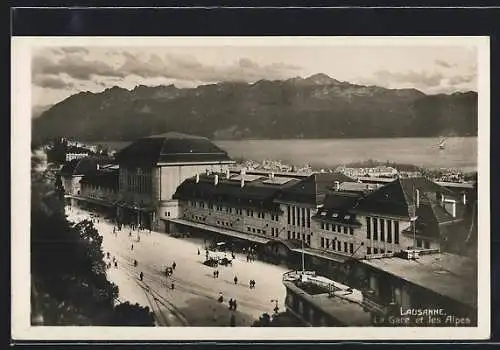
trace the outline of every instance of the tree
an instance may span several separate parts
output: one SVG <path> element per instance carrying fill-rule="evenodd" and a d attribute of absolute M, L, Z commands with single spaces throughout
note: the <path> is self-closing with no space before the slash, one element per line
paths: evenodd
<path fill-rule="evenodd" d="M 103 260 L 102 239 L 92 222 L 88 220 L 75 224 L 67 221 L 64 212 L 64 202 L 54 189 L 62 186 L 56 176 L 48 176 L 47 172 L 54 172 L 50 166 L 40 171 L 40 159 L 34 157 L 32 164 L 31 241 L 32 307 L 32 316 L 41 316 L 42 320 L 37 322 L 46 325 L 121 325 L 154 326 L 154 320 L 148 315 L 149 310 L 137 306 L 123 305 L 114 305 L 119 293 L 118 287 L 106 279 L 106 267 Z M 44 201 L 51 197 L 50 205 L 55 206 L 54 210 L 44 210 Z"/>

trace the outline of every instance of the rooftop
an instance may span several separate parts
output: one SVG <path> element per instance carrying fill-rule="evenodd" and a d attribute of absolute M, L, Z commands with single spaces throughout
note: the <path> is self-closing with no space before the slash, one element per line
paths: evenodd
<path fill-rule="evenodd" d="M 281 191 L 278 194 L 276 199 L 280 201 L 304 203 L 316 206 L 322 204 L 327 194 L 333 187 L 336 181 L 340 183 L 347 182 L 353 182 L 353 179 L 341 173 L 316 173 L 311 175 L 292 186 Z"/>
<path fill-rule="evenodd" d="M 467 257 L 446 253 L 422 255 L 416 260 L 409 260 L 401 258 L 386 258 L 365 260 L 361 260 L 360 262 L 378 269 L 414 284 L 474 308 L 477 308 L 477 262 Z"/>
<path fill-rule="evenodd" d="M 259 207 L 275 207 L 273 201 L 279 190 L 292 186 L 300 181 L 296 179 L 291 179 L 285 183 L 267 183 L 269 178 L 261 176 L 251 175 L 243 175 L 245 180 L 243 188 L 241 185 L 241 175 L 227 177 L 227 174 L 203 174 L 198 176 L 199 182 L 196 182 L 196 176 L 185 180 L 177 189 L 174 198 L 178 199 L 182 198 L 187 199 L 204 199 L 209 201 L 218 202 L 222 201 L 242 206 Z M 215 176 L 218 175 L 218 182 L 215 186 Z"/>
<path fill-rule="evenodd" d="M 208 138 L 174 132 L 170 132 L 164 134 L 154 135 L 136 140 L 131 144 L 119 151 L 116 157 L 120 163 L 131 164 L 157 165 L 161 163 L 188 163 L 221 162 L 232 162 L 227 153 L 211 142 Z"/>

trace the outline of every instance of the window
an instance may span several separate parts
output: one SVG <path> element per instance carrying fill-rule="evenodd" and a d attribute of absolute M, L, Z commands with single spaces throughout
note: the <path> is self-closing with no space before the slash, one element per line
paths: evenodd
<path fill-rule="evenodd" d="M 388 250 L 388 254 L 391 254 L 393 252 L 390 250 Z"/>
<path fill-rule="evenodd" d="M 344 242 L 344 252 L 347 253 L 348 251 L 348 243 L 346 242 Z"/>
<path fill-rule="evenodd" d="M 321 229 L 324 229 L 325 227 L 325 225 L 322 221 L 321 225 Z"/>
<path fill-rule="evenodd" d="M 394 242 L 395 244 L 399 244 L 399 221 L 394 221 Z"/>
<path fill-rule="evenodd" d="M 341 251 L 341 242 L 339 241 L 337 241 L 337 250 L 340 251 Z"/>
<path fill-rule="evenodd" d="M 305 241 L 306 237 L 305 239 L 305 234 L 302 234 L 302 240 Z"/>
<path fill-rule="evenodd" d="M 326 239 L 326 248 L 329 249 L 330 247 L 330 240 L 328 239 Z"/>
<path fill-rule="evenodd" d="M 373 240 L 378 240 L 378 222 L 377 218 L 373 218 L 372 221 L 373 219 Z"/>
<path fill-rule="evenodd" d="M 388 243 L 392 243 L 392 220 L 387 220 L 387 241 Z"/>
<path fill-rule="evenodd" d="M 416 244 L 418 248 L 422 248 L 422 240 L 421 239 L 417 239 L 416 242 Z"/>
<path fill-rule="evenodd" d="M 325 246 L 325 239 L 322 237 L 321 236 L 320 244 L 323 249 Z"/>
<path fill-rule="evenodd" d="M 296 226 L 295 225 L 295 207 L 293 207 L 292 210 L 292 225 Z"/>
<path fill-rule="evenodd" d="M 372 218 L 368 217 L 366 219 L 366 229 L 367 234 L 366 238 L 369 239 L 371 239 L 371 219 Z"/>
<path fill-rule="evenodd" d="M 247 231 L 250 232 L 251 230 L 251 228 L 249 227 L 247 227 Z"/>
<path fill-rule="evenodd" d="M 430 241 L 426 240 L 424 240 L 424 248 L 426 249 L 430 249 Z"/>
<path fill-rule="evenodd" d="M 367 247 L 367 254 L 370 255 L 371 253 L 371 247 Z"/>
<path fill-rule="evenodd" d="M 374 254 L 378 254 L 378 248 L 374 248 L 373 250 Z"/>
<path fill-rule="evenodd" d="M 380 219 L 380 239 L 383 243 L 385 240 L 385 224 L 384 219 Z"/>
<path fill-rule="evenodd" d="M 332 231 L 335 232 L 336 232 L 336 225 L 332 225 Z"/>
<path fill-rule="evenodd" d="M 312 227 L 310 225 L 310 217 L 311 215 L 309 207 L 307 210 L 307 228 L 308 228 Z"/>
<path fill-rule="evenodd" d="M 330 225 L 328 222 L 326 225 L 326 230 L 329 230 L 330 229 Z"/>
<path fill-rule="evenodd" d="M 349 227 L 349 234 L 351 235 L 355 234 L 354 233 L 353 227 Z"/>
<path fill-rule="evenodd" d="M 291 232 L 289 231 L 287 231 L 287 237 L 290 241 L 291 237 Z"/>
<path fill-rule="evenodd" d="M 262 230 L 262 232 L 265 236 L 266 234 L 266 230 Z"/>
<path fill-rule="evenodd" d="M 306 236 L 308 245 L 312 244 L 311 243 L 311 235 L 308 235 Z"/>
<path fill-rule="evenodd" d="M 305 213 L 305 208 L 301 208 L 301 219 L 302 227 L 305 227 L 306 226 Z"/>
<path fill-rule="evenodd" d="M 290 224 L 291 224 L 291 213 L 290 206 L 287 206 L 287 223 Z"/>
<path fill-rule="evenodd" d="M 257 229 L 257 233 L 261 234 L 259 233 L 261 233 L 261 229 Z"/>
<path fill-rule="evenodd" d="M 346 234 L 348 233 L 348 229 L 347 226 L 344 226 L 343 229 L 343 233 Z"/>
<path fill-rule="evenodd" d="M 380 251 L 381 254 L 384 254 L 385 252 L 384 248 L 383 250 L 382 248 Z"/>
<path fill-rule="evenodd" d="M 353 243 L 350 243 L 349 246 L 349 250 L 350 254 L 354 254 L 354 247 Z"/>
<path fill-rule="evenodd" d="M 255 228 L 252 228 L 252 232 L 255 233 L 256 232 Z"/>
<path fill-rule="evenodd" d="M 220 225 L 220 221 L 219 220 L 216 221 L 218 225 L 219 223 Z"/>

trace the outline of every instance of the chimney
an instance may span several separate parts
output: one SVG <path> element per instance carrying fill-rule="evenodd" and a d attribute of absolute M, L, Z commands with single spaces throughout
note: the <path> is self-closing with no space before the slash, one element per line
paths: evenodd
<path fill-rule="evenodd" d="M 219 179 L 217 173 L 214 177 L 214 185 L 217 186 L 218 184 Z"/>
<path fill-rule="evenodd" d="M 197 172 L 196 177 L 196 183 L 199 183 L 200 177 L 199 179 L 199 175 Z"/>
<path fill-rule="evenodd" d="M 340 183 L 339 181 L 335 181 L 334 183 L 334 187 L 335 191 L 339 191 L 340 189 Z"/>
<path fill-rule="evenodd" d="M 465 192 L 463 193 L 462 194 L 462 201 L 463 205 L 466 205 L 467 203 L 467 196 Z"/>
<path fill-rule="evenodd" d="M 415 190 L 416 194 L 415 192 L 416 200 L 416 207 L 419 208 L 420 203 L 420 199 L 419 190 L 417 189 Z"/>
<path fill-rule="evenodd" d="M 241 178 L 241 188 L 243 188 L 245 184 L 245 181 L 243 175 Z"/>

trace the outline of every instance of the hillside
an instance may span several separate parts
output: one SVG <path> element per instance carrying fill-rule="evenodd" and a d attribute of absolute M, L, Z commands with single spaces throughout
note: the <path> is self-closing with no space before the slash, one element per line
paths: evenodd
<path fill-rule="evenodd" d="M 261 80 L 252 84 L 242 83 L 221 83 L 180 90 L 173 85 L 155 87 L 139 86 L 132 90 L 114 87 L 99 93 L 83 92 L 76 94 L 53 106 L 33 121 L 33 140 L 57 136 L 63 136 L 84 140 L 129 140 L 146 135 L 171 131 L 176 131 L 201 135 L 217 139 L 274 138 L 405 137 L 451 135 L 456 136 L 477 135 L 477 93 L 470 92 L 447 95 L 427 95 L 415 89 L 387 89 L 375 86 L 363 86 L 338 81 L 323 74 L 317 74 L 307 78 L 294 78 L 282 81 Z"/>

